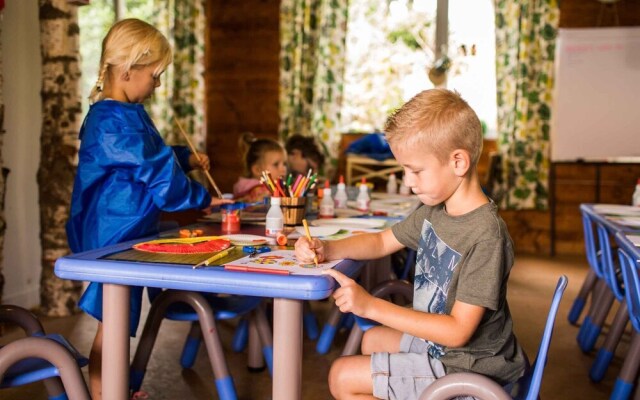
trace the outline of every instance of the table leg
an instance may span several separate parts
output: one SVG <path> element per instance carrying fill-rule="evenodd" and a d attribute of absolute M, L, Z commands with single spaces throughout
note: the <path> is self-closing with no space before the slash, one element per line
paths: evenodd
<path fill-rule="evenodd" d="M 303 304 L 301 300 L 274 298 L 274 365 L 272 398 L 280 400 L 296 400 L 301 399 L 302 357 L 302 324 Z"/>
<path fill-rule="evenodd" d="M 129 327 L 130 305 L 130 286 L 126 286 L 104 283 L 103 288 L 103 339 L 102 362 L 102 399 L 129 399 Z"/>

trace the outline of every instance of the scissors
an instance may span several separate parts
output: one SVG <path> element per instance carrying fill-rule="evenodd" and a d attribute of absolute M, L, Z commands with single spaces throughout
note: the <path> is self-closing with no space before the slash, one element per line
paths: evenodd
<path fill-rule="evenodd" d="M 259 254 L 271 251 L 271 248 L 268 246 L 258 246 L 246 245 L 242 247 L 242 251 L 245 253 L 249 253 L 249 257 L 254 258 L 252 257 L 256 257 Z"/>

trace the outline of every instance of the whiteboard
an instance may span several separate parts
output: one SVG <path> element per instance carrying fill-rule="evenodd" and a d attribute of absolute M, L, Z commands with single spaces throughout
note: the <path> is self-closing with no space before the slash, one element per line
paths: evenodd
<path fill-rule="evenodd" d="M 614 28 L 560 29 L 556 48 L 555 83 L 551 121 L 551 161 L 574 161 L 578 160 L 593 161 L 635 161 L 640 155 L 640 63 L 640 27 Z"/>

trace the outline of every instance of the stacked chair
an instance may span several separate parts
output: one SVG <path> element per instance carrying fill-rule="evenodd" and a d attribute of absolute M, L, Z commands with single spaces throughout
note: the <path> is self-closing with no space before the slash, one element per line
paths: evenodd
<path fill-rule="evenodd" d="M 624 239 L 624 234 L 618 233 L 615 238 L 619 245 L 618 254 L 621 267 L 623 280 L 625 288 L 625 299 L 629 317 L 633 329 L 631 343 L 628 351 L 625 356 L 623 365 L 616 380 L 610 399 L 613 400 L 626 400 L 630 397 L 637 381 L 640 364 L 640 279 L 638 275 L 638 270 L 640 267 L 640 262 L 637 257 L 633 256 L 630 250 L 634 245 Z M 640 395 L 637 389 L 635 399 Z"/>
<path fill-rule="evenodd" d="M 34 314 L 20 307 L 12 305 L 0 305 L 0 322 L 20 326 L 28 336 L 15 340 L 0 348 L 0 393 L 2 388 L 15 387 L 39 381 L 44 381 L 49 400 L 62 400 L 66 399 L 81 400 L 90 399 L 89 392 L 81 372 L 80 368 L 88 364 L 88 359 L 82 356 L 63 336 L 56 334 L 46 334 L 41 323 Z"/>

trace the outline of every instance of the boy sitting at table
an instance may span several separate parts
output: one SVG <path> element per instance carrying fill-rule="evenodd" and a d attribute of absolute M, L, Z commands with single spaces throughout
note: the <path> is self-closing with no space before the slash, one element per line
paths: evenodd
<path fill-rule="evenodd" d="M 382 232 L 359 235 L 336 241 L 300 238 L 296 244 L 296 255 L 302 262 L 312 262 L 316 255 L 319 261 L 347 258 L 362 260 L 377 259 L 406 247 L 417 249 L 413 308 L 406 308 L 372 296 L 353 280 L 335 270 L 326 270 L 341 286 L 334 294 L 335 302 L 342 312 L 350 312 L 383 324 L 367 331 L 362 342 L 362 355 L 340 357 L 334 361 L 328 376 L 331 394 L 338 399 L 362 398 L 417 399 L 426 387 L 447 373 L 469 371 L 489 376 L 502 385 L 513 383 L 523 375 L 528 361 L 513 332 L 513 324 L 506 298 L 507 282 L 513 262 L 513 244 L 504 222 L 498 214 L 496 205 L 483 194 L 476 171 L 476 165 L 482 149 L 482 129 L 477 115 L 457 93 L 442 88 L 420 92 L 388 119 L 385 132 L 395 158 L 404 169 L 405 183 L 416 194 L 423 204 L 403 221 Z"/>

